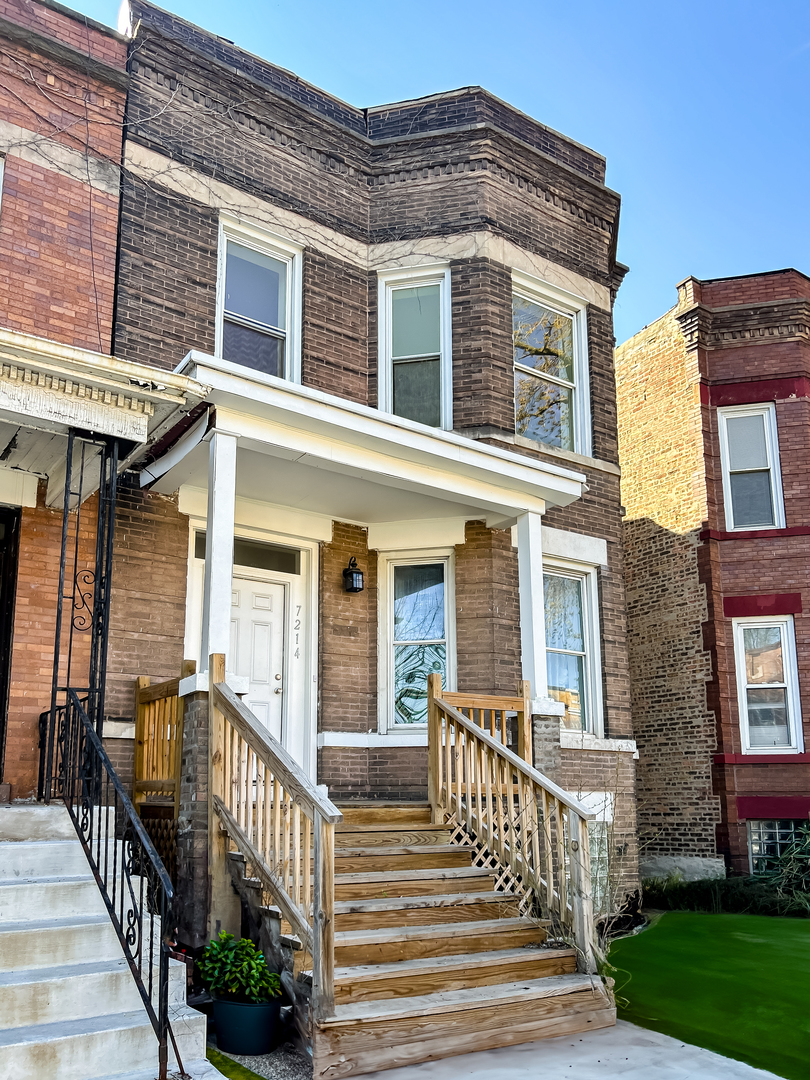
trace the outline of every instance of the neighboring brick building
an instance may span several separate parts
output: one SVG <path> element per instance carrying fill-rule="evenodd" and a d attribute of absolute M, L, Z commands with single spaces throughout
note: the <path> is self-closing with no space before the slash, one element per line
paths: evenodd
<path fill-rule="evenodd" d="M 118 439 L 122 459 L 163 423 L 173 423 L 185 407 L 187 380 L 170 377 L 159 391 L 142 365 L 110 364 L 119 210 L 121 147 L 127 81 L 125 38 L 57 3 L 6 0 L 0 5 L 1 79 L 0 84 L 0 459 L 0 778 L 4 797 L 27 798 L 36 792 L 39 762 L 38 717 L 51 704 L 60 566 L 63 554 L 63 513 L 68 430 L 76 431 L 76 472 L 83 452 L 88 466 L 109 439 Z M 64 546 L 66 569 L 60 681 L 67 676 L 68 627 L 75 621 L 71 676 L 75 686 L 86 685 L 90 637 L 80 616 L 82 590 L 73 579 L 95 566 L 97 505 L 94 480 L 85 475 L 80 515 L 73 499 Z M 132 617 L 133 607 L 123 587 L 113 602 L 113 618 Z M 164 504 L 162 497 L 137 495 L 142 530 L 152 507 Z M 126 545 L 126 533 L 119 533 L 119 550 Z M 107 735 L 123 733 L 112 723 Z M 130 739 L 124 757 L 132 760 Z"/>
<path fill-rule="evenodd" d="M 634 732 L 639 746 L 638 805 L 642 874 L 664 873 L 677 868 L 692 876 L 710 876 L 724 867 L 742 874 L 763 865 L 760 857 L 779 852 L 810 813 L 810 755 L 804 752 L 810 729 L 810 695 L 807 614 L 810 574 L 806 567 L 810 517 L 806 478 L 810 460 L 808 401 L 810 393 L 810 279 L 791 269 L 704 282 L 690 277 L 678 286 L 678 305 L 616 349 L 622 495 L 627 512 L 624 535 Z"/>
<path fill-rule="evenodd" d="M 625 623 L 611 306 L 625 270 L 615 258 L 619 198 L 604 185 L 604 159 L 475 87 L 359 110 L 223 40 L 139 0 L 133 0 L 114 354 L 120 359 L 180 371 L 210 387 L 209 412 L 149 456 L 140 479 L 147 499 L 165 497 L 139 542 L 159 544 L 166 583 L 138 609 L 154 647 L 136 672 L 123 619 L 114 626 L 115 715 L 127 716 L 132 675 L 161 675 L 181 660 L 179 609 L 185 601 L 185 657 L 206 666 L 209 652 L 223 652 L 252 709 L 335 797 L 424 798 L 427 779 L 423 689 L 428 670 L 463 690 L 512 693 L 520 677 L 531 680 L 539 725 L 553 734 L 539 765 L 598 808 L 617 878 L 628 889 L 635 883 L 634 765 Z M 346 593 L 343 574 L 352 556 L 366 577 L 362 593 Z M 184 694 L 206 685 L 202 676 L 184 685 Z M 133 526 L 144 514 L 131 501 Z"/>

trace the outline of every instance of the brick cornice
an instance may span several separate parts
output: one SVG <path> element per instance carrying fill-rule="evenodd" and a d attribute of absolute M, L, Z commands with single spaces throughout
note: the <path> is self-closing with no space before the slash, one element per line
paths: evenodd
<path fill-rule="evenodd" d="M 791 298 L 754 304 L 712 309 L 702 304 L 696 304 L 686 310 L 676 314 L 689 352 L 700 347 L 709 349 L 734 347 L 764 340 L 796 340 L 810 342 L 810 301 L 804 298 Z"/>
<path fill-rule="evenodd" d="M 4 18 L 0 17 L 0 35 L 39 54 L 57 62 L 65 64 L 91 77 L 120 89 L 127 89 L 129 78 L 127 72 L 80 51 L 63 42 Z M 118 37 L 110 29 L 110 37 Z"/>

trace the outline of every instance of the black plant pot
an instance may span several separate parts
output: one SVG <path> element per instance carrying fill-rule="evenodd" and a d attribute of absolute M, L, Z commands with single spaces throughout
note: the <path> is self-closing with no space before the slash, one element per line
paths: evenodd
<path fill-rule="evenodd" d="M 215 998 L 213 1002 L 213 1013 L 216 1029 L 218 1048 L 226 1052 L 241 1055 L 258 1055 L 268 1053 L 273 1047 L 279 1024 L 281 998 L 263 1004 L 246 1004 Z"/>

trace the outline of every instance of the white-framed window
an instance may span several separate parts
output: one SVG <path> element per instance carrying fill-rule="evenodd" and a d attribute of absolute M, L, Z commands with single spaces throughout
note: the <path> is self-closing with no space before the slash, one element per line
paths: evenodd
<path fill-rule="evenodd" d="M 785 527 L 785 520 L 781 481 L 775 407 L 772 402 L 767 404 L 739 406 L 718 409 L 718 418 L 726 528 L 729 531 Z"/>
<path fill-rule="evenodd" d="M 544 559 L 544 604 L 548 692 L 550 697 L 564 704 L 566 709 L 561 722 L 566 729 L 588 732 L 601 737 L 603 731 L 603 722 L 597 573 L 595 567 L 586 567 L 561 560 Z"/>
<path fill-rule="evenodd" d="M 743 752 L 760 754 L 800 752 L 802 748 L 801 715 L 793 616 L 788 615 L 766 619 L 755 617 L 734 619 L 733 624 L 739 712 Z"/>
<path fill-rule="evenodd" d="M 586 306 L 585 302 L 555 287 L 513 271 L 513 335 L 516 433 L 538 442 L 586 455 L 592 452 Z"/>
<path fill-rule="evenodd" d="M 432 551 L 408 552 L 379 556 L 379 731 L 401 731 L 427 725 L 427 676 L 432 673 L 441 674 L 444 688 L 455 689 L 456 661 L 454 574 L 454 554 L 450 548 Z"/>
<path fill-rule="evenodd" d="M 302 251 L 282 238 L 257 227 L 221 218 L 219 233 L 219 261 L 215 352 L 218 357 L 240 367 L 300 383 L 300 359 Z"/>
<path fill-rule="evenodd" d="M 452 430 L 452 333 L 450 269 L 445 264 L 378 272 L 378 402 L 380 410 L 437 428 Z"/>
<path fill-rule="evenodd" d="M 807 819 L 766 819 L 756 820 L 748 819 L 747 824 L 750 872 L 755 875 L 769 870 L 773 860 L 777 859 L 793 844 L 799 841 L 808 825 Z"/>

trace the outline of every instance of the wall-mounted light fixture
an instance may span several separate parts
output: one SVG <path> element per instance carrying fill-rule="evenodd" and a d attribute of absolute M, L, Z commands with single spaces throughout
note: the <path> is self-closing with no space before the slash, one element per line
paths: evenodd
<path fill-rule="evenodd" d="M 358 569 L 355 557 L 351 557 L 348 566 L 343 570 L 344 590 L 349 593 L 357 593 L 362 592 L 364 587 L 363 572 Z"/>

